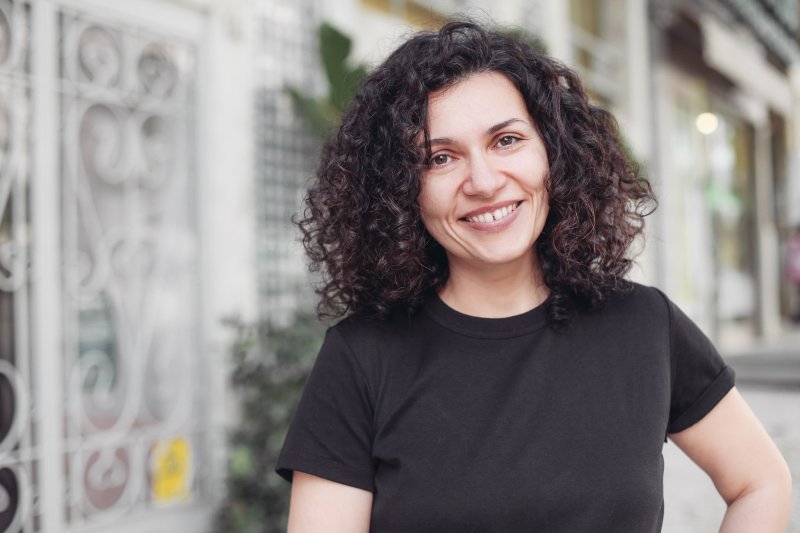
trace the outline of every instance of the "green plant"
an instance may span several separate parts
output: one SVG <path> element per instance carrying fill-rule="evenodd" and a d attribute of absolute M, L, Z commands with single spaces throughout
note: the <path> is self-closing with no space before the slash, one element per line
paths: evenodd
<path fill-rule="evenodd" d="M 498 27 L 496 28 L 499 32 L 508 37 L 514 39 L 526 42 L 532 46 L 538 51 L 545 54 L 547 53 L 547 46 L 544 40 L 542 40 L 539 36 L 528 31 L 518 26 L 512 26 L 510 27 Z"/>
<path fill-rule="evenodd" d="M 228 439 L 230 451 L 228 469 L 227 496 L 217 514 L 214 530 L 220 533 L 277 533 L 286 531 L 290 485 L 273 471 L 293 413 L 305 382 L 322 341 L 324 328 L 313 313 L 299 313 L 288 327 L 275 327 L 269 324 L 249 325 L 237 319 L 225 321 L 235 332 L 235 340 L 231 350 L 233 369 L 230 380 L 232 390 L 240 407 L 240 421 Z"/>
<path fill-rule="evenodd" d="M 286 88 L 296 107 L 303 116 L 315 134 L 323 138 L 337 125 L 344 110 L 352 98 L 357 88 L 367 75 L 367 68 L 363 65 L 349 66 L 348 59 L 352 46 L 352 39 L 328 23 L 322 23 L 318 29 L 319 54 L 328 82 L 328 94 L 321 98 L 313 98 L 295 87 Z"/>
<path fill-rule="evenodd" d="M 289 327 L 278 327 L 268 324 L 252 325 L 233 318 L 225 322 L 236 332 L 231 351 L 233 365 L 231 388 L 240 407 L 240 420 L 230 436 L 227 488 L 227 495 L 216 516 L 214 530 L 219 533 L 276 533 L 286 531 L 290 486 L 273 471 L 299 397 L 322 341 L 324 327 L 312 312 L 298 313 Z M 350 67 L 347 61 L 352 45 L 351 38 L 324 22 L 318 29 L 320 58 L 328 80 L 328 94 L 323 98 L 314 98 L 293 87 L 287 88 L 297 108 L 317 136 L 324 137 L 335 127 L 357 87 L 366 76 L 366 68 L 361 65 Z"/>

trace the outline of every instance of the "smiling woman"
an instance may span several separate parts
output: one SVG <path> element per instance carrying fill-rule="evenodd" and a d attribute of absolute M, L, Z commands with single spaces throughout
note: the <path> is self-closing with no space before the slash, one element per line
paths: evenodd
<path fill-rule="evenodd" d="M 474 75 L 455 85 L 431 93 L 428 107 L 431 152 L 428 167 L 422 174 L 419 202 L 421 218 L 431 237 L 445 249 L 450 275 L 439 295 L 445 302 L 467 314 L 500 317 L 524 312 L 544 302 L 548 294 L 534 250 L 534 244 L 543 230 L 548 212 L 546 181 L 549 170 L 547 152 L 520 93 L 504 75 L 491 71 Z M 492 271 L 492 276 L 507 278 L 502 286 L 515 293 L 520 286 L 532 286 L 536 290 L 524 292 L 528 298 L 491 298 L 480 293 L 485 284 L 478 283 L 471 287 L 461 286 L 483 277 L 485 271 Z M 459 301 L 459 295 L 470 295 L 467 301 Z"/>
<path fill-rule="evenodd" d="M 346 317 L 329 330 L 287 436 L 276 470 L 293 485 L 289 524 L 290 533 L 483 531 L 659 532 L 663 515 L 663 443 L 669 436 L 710 475 L 729 508 L 722 530 L 781 532 L 787 520 L 790 486 L 786 463 L 736 391 L 733 373 L 701 331 L 660 291 L 625 280 L 631 265 L 630 244 L 642 233 L 644 217 L 654 202 L 649 182 L 626 155 L 611 114 L 590 104 L 575 73 L 525 43 L 467 21 L 411 37 L 365 80 L 338 131 L 327 143 L 300 224 L 312 267 L 323 272 L 320 312 Z"/>

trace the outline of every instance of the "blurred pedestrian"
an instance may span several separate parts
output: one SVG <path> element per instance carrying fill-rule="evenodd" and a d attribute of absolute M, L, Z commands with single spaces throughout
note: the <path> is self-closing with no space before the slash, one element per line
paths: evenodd
<path fill-rule="evenodd" d="M 786 273 L 788 282 L 793 286 L 795 291 L 793 307 L 792 320 L 796 323 L 800 323 L 800 227 L 798 227 L 788 245 L 786 257 Z"/>
<path fill-rule="evenodd" d="M 789 516 L 790 480 L 784 459 L 734 387 L 734 374 L 700 330 L 660 291 L 625 280 L 632 263 L 629 251 L 654 203 L 650 185 L 624 149 L 611 114 L 591 104 L 575 73 L 523 41 L 465 21 L 411 37 L 367 78 L 325 149 L 300 224 L 313 268 L 323 271 L 322 310 L 347 317 L 329 330 L 287 436 L 276 470 L 293 483 L 289 532 L 403 533 L 556 531 L 561 532 L 658 532 L 663 518 L 663 443 L 668 436 L 708 473 L 728 506 L 722 530 L 783 532 Z"/>

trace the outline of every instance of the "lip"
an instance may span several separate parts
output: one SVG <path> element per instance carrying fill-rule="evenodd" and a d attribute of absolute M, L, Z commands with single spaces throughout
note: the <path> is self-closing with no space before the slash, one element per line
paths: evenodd
<path fill-rule="evenodd" d="M 462 221 L 470 217 L 474 217 L 486 213 L 490 213 L 504 207 L 522 203 L 521 200 L 511 200 L 509 201 L 497 202 L 497 203 L 486 206 L 480 208 L 470 212 L 461 217 Z"/>
<path fill-rule="evenodd" d="M 519 201 L 515 202 L 505 202 L 496 204 L 488 209 L 483 207 L 482 210 L 474 211 L 475 215 L 471 214 L 467 216 L 474 216 L 503 207 L 507 205 L 513 205 L 519 203 L 518 207 L 510 214 L 498 221 L 484 222 L 470 222 L 465 218 L 460 221 L 467 225 L 472 229 L 480 231 L 495 232 L 501 231 L 510 225 L 515 221 L 523 207 L 523 202 Z"/>

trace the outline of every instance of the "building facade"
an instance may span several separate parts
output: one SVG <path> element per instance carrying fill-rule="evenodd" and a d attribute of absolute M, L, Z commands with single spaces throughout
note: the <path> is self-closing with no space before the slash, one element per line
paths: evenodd
<path fill-rule="evenodd" d="M 201 531 L 207 528 L 224 479 L 225 367 L 223 316 L 232 313 L 255 316 L 252 196 L 249 9 L 245 3 L 4 0 L 0 2 L 0 532 Z"/>
<path fill-rule="evenodd" d="M 789 318 L 795 303 L 785 270 L 785 249 L 798 224 L 797 126 L 798 87 L 795 73 L 798 62 L 798 2 L 732 1 L 694 2 L 652 1 L 651 30 L 653 49 L 656 140 L 653 166 L 661 199 L 657 228 L 658 280 L 725 350 L 776 340 L 796 330 Z"/>

